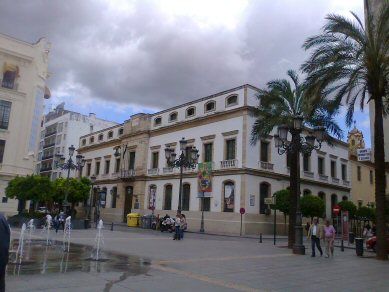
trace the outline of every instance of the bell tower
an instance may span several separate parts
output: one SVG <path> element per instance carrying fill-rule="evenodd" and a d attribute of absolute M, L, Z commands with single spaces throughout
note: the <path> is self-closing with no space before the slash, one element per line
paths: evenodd
<path fill-rule="evenodd" d="M 349 146 L 349 155 L 357 156 L 357 149 L 361 149 L 365 148 L 365 143 L 362 131 L 358 130 L 356 127 L 356 121 L 354 121 L 354 128 L 350 131 L 348 133 L 348 138 L 347 142 Z"/>

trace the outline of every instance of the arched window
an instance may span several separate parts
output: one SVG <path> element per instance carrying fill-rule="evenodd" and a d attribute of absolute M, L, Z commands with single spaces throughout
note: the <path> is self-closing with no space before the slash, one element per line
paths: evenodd
<path fill-rule="evenodd" d="M 94 143 L 94 136 L 91 136 L 89 139 L 89 143 Z"/>
<path fill-rule="evenodd" d="M 196 112 L 196 108 L 194 107 L 190 107 L 186 109 L 186 115 L 187 119 L 188 117 L 192 117 L 195 116 Z"/>
<path fill-rule="evenodd" d="M 336 194 L 332 194 L 331 197 L 331 213 L 333 209 L 333 208 L 337 203 L 338 201 L 337 196 Z"/>
<path fill-rule="evenodd" d="M 113 187 L 111 190 L 111 208 L 116 208 L 117 198 L 117 187 Z"/>
<path fill-rule="evenodd" d="M 226 107 L 232 106 L 238 104 L 238 95 L 234 94 L 235 95 L 228 96 L 226 99 Z"/>
<path fill-rule="evenodd" d="M 108 134 L 108 139 L 114 138 L 113 137 L 113 131 L 109 131 Z"/>
<path fill-rule="evenodd" d="M 155 209 L 156 195 L 157 186 L 155 185 L 150 185 L 149 190 L 148 207 L 148 209 L 152 209 L 151 210 Z"/>
<path fill-rule="evenodd" d="M 326 196 L 324 192 L 319 192 L 318 195 L 318 197 L 322 199 L 323 200 L 325 205 L 326 205 Z"/>
<path fill-rule="evenodd" d="M 308 189 L 304 189 L 303 194 L 303 196 L 306 196 L 311 194 L 311 191 Z"/>
<path fill-rule="evenodd" d="M 183 186 L 182 209 L 184 211 L 189 211 L 190 205 L 190 184 L 184 184 Z"/>
<path fill-rule="evenodd" d="M 164 204 L 163 209 L 166 210 L 171 210 L 172 196 L 172 185 L 165 185 L 164 200 Z"/>
<path fill-rule="evenodd" d="M 162 121 L 162 118 L 160 117 L 156 117 L 154 120 L 154 125 L 157 126 L 161 125 Z"/>
<path fill-rule="evenodd" d="M 86 139 L 82 139 L 82 146 L 85 146 L 86 144 Z"/>
<path fill-rule="evenodd" d="M 342 199 L 342 201 L 347 201 L 348 199 L 348 197 L 347 196 L 343 196 Z"/>
<path fill-rule="evenodd" d="M 260 197 L 260 208 L 259 212 L 260 214 L 264 214 L 266 213 L 266 209 L 268 209 L 268 205 L 265 204 L 264 200 L 270 196 L 270 184 L 266 182 L 264 182 L 260 184 L 260 191 L 259 189 Z"/>
<path fill-rule="evenodd" d="M 118 136 L 123 135 L 124 129 L 122 128 L 121 127 L 118 131 Z"/>
<path fill-rule="evenodd" d="M 235 186 L 234 182 L 230 181 L 224 182 L 224 188 L 223 186 L 224 192 L 224 206 L 223 211 L 226 212 L 234 212 L 234 208 L 235 190 Z"/>
<path fill-rule="evenodd" d="M 204 112 L 210 112 L 215 110 L 216 108 L 216 102 L 214 101 L 208 101 L 205 105 Z"/>
<path fill-rule="evenodd" d="M 98 139 L 100 141 L 104 140 L 103 139 L 103 134 L 99 134 Z"/>
<path fill-rule="evenodd" d="M 176 121 L 178 117 L 178 113 L 176 112 L 174 112 L 170 114 L 169 117 L 169 122 L 171 122 Z"/>

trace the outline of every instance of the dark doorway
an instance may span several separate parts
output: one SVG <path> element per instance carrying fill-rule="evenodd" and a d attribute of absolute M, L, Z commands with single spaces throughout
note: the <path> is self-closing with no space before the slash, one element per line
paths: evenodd
<path fill-rule="evenodd" d="M 259 213 L 261 214 L 265 214 L 267 209 L 268 209 L 268 205 L 265 204 L 265 198 L 268 198 L 270 195 L 270 185 L 267 183 L 261 183 L 260 186 L 260 208 Z"/>
<path fill-rule="evenodd" d="M 123 218 L 123 222 L 126 222 L 127 218 L 127 214 L 131 213 L 132 208 L 133 192 L 133 188 L 132 186 L 128 186 L 127 188 L 126 186 L 125 195 L 124 211 Z"/>

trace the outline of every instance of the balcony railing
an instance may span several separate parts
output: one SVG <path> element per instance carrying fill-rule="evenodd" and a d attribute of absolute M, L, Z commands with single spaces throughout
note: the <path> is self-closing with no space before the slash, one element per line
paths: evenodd
<path fill-rule="evenodd" d="M 120 178 L 120 172 L 116 172 L 111 174 L 111 178 L 114 179 Z"/>
<path fill-rule="evenodd" d="M 175 168 L 169 167 L 164 167 L 163 169 L 163 173 L 173 173 L 174 169 Z"/>
<path fill-rule="evenodd" d="M 49 167 L 41 167 L 40 172 L 52 171 L 50 170 L 52 170 L 52 166 L 47 166 Z"/>
<path fill-rule="evenodd" d="M 343 185 L 348 187 L 349 185 L 350 187 L 350 182 L 346 180 L 343 180 Z"/>
<path fill-rule="evenodd" d="M 323 181 L 328 181 L 328 176 L 326 175 L 319 174 L 319 179 Z"/>
<path fill-rule="evenodd" d="M 107 179 L 111 176 L 110 175 L 109 173 L 104 173 L 106 174 L 101 174 L 101 179 Z"/>
<path fill-rule="evenodd" d="M 304 171 L 304 176 L 310 178 L 314 178 L 314 173 L 309 171 Z"/>
<path fill-rule="evenodd" d="M 151 168 L 153 169 L 148 169 L 147 173 L 149 174 L 147 175 L 157 175 L 159 173 L 159 169 L 157 168 Z"/>
<path fill-rule="evenodd" d="M 231 168 L 236 168 L 238 165 L 238 160 L 236 159 L 229 159 L 231 160 L 226 160 L 220 161 L 220 166 L 222 169 Z"/>
<path fill-rule="evenodd" d="M 120 178 L 124 179 L 127 178 L 131 178 L 135 176 L 135 170 L 133 169 L 128 170 L 122 169 L 120 172 Z"/>
<path fill-rule="evenodd" d="M 338 178 L 334 177 L 332 177 L 332 183 L 338 184 L 340 180 Z"/>
<path fill-rule="evenodd" d="M 56 129 L 55 131 L 52 131 L 45 133 L 45 137 L 47 137 L 57 133 Z"/>
<path fill-rule="evenodd" d="M 260 160 L 259 165 L 261 169 L 273 171 L 274 169 L 274 164 L 267 162 L 261 161 Z"/>
<path fill-rule="evenodd" d="M 188 168 L 184 167 L 183 170 L 185 172 L 196 172 L 197 166 L 194 168 Z"/>
<path fill-rule="evenodd" d="M 43 145 L 43 149 L 55 146 L 55 141 L 54 143 L 46 144 Z"/>
<path fill-rule="evenodd" d="M 43 161 L 44 160 L 52 159 L 54 156 L 55 155 L 48 155 L 46 156 L 42 156 L 41 160 Z"/>

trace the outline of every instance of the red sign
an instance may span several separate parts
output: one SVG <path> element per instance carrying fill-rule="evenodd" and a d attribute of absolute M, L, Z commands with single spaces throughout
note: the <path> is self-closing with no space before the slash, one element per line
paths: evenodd
<path fill-rule="evenodd" d="M 243 214 L 241 215 L 245 214 L 245 208 L 240 208 L 240 214 Z"/>
<path fill-rule="evenodd" d="M 335 205 L 333 208 L 333 213 L 336 215 L 338 215 L 340 211 L 340 206 L 339 205 Z"/>

